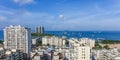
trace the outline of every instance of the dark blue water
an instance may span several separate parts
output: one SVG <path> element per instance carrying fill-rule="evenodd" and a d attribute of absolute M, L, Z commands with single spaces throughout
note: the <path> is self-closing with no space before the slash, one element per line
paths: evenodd
<path fill-rule="evenodd" d="M 73 37 L 74 38 L 79 38 L 77 39 L 84 37 L 91 38 L 96 40 L 100 39 L 105 40 L 120 40 L 120 31 L 45 31 L 45 33 L 51 34 L 55 34 L 57 36 L 61 37 L 62 36 L 66 36 L 68 39 Z M 0 40 L 3 40 L 4 39 L 3 32 L 4 31 L 0 31 Z"/>
<path fill-rule="evenodd" d="M 61 36 L 59 37 L 64 36 L 66 36 L 68 38 L 73 38 L 71 37 L 76 38 L 77 38 L 77 39 L 85 37 L 90 38 L 97 40 L 120 40 L 120 31 L 47 31 L 44 33 L 55 34 L 57 36 Z"/>
<path fill-rule="evenodd" d="M 0 30 L 0 40 L 3 40 L 4 38 L 4 34 L 2 30 Z"/>

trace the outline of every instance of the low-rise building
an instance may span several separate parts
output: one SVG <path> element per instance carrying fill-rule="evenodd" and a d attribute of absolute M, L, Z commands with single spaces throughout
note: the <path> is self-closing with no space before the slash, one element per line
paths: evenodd
<path fill-rule="evenodd" d="M 13 49 L 10 51 L 6 51 L 5 55 L 6 53 L 6 60 L 24 60 L 28 58 L 26 57 L 25 57 L 24 53 L 22 51 Z"/>
<path fill-rule="evenodd" d="M 5 56 L 5 51 L 3 47 L 0 47 L 0 58 L 4 58 Z"/>
<path fill-rule="evenodd" d="M 33 39 L 32 40 L 32 44 L 34 45 L 39 41 L 41 41 L 41 38 L 35 38 Z"/>
<path fill-rule="evenodd" d="M 96 60 L 117 60 L 118 59 L 119 60 L 120 55 L 120 51 L 119 53 L 118 49 L 111 49 L 109 50 L 103 49 L 99 50 L 93 50 L 93 56 L 94 56 Z"/>
<path fill-rule="evenodd" d="M 46 36 L 42 38 L 42 44 L 45 45 L 51 45 L 52 46 L 53 45 L 59 47 L 65 46 L 65 39 L 59 38 L 61 37 L 51 36 Z"/>

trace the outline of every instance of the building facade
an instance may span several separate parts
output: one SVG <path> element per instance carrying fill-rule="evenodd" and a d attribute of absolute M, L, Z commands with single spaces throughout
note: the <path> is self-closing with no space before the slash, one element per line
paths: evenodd
<path fill-rule="evenodd" d="M 49 45 L 47 44 L 52 45 L 56 45 L 54 46 L 60 47 L 65 46 L 65 39 L 60 38 L 55 36 L 44 36 L 46 37 L 42 37 L 42 44 L 45 45 Z"/>
<path fill-rule="evenodd" d="M 26 60 L 24 57 L 24 55 L 22 51 L 13 49 L 14 50 L 8 51 L 6 51 L 5 55 L 6 53 L 6 57 L 5 60 Z"/>
<path fill-rule="evenodd" d="M 69 44 L 70 46 L 67 52 L 65 53 L 67 53 L 66 56 L 67 57 L 71 60 L 91 60 L 91 55 L 92 57 L 91 53 L 91 49 L 90 46 L 86 45 L 82 45 L 82 42 L 77 40 L 77 39 L 72 38 L 72 39 L 69 40 Z M 69 54 L 68 55 L 68 53 L 69 53 Z"/>
<path fill-rule="evenodd" d="M 87 38 L 82 38 L 78 40 L 83 44 L 91 47 L 91 48 L 95 47 L 95 40 Z"/>
<path fill-rule="evenodd" d="M 23 51 L 23 53 L 25 53 L 29 55 L 31 51 L 31 36 L 30 29 L 29 29 L 25 27 L 23 27 L 19 25 L 20 26 L 15 26 L 11 25 L 11 26 L 5 28 L 4 31 L 4 38 L 5 44 L 4 42 L 4 47 L 6 50 L 10 50 L 14 49 Z M 28 56 L 27 55 L 27 57 L 28 57 Z"/>

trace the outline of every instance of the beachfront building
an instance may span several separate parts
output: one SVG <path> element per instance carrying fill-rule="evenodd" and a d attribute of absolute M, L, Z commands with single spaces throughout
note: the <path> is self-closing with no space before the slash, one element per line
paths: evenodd
<path fill-rule="evenodd" d="M 65 39 L 54 36 L 44 36 L 46 37 L 42 37 L 42 44 L 45 45 L 51 45 L 52 46 L 53 45 L 59 47 L 61 47 L 65 46 Z"/>
<path fill-rule="evenodd" d="M 38 33 L 43 34 L 44 32 L 44 27 L 43 26 L 40 26 L 36 27 L 36 33 Z"/>
<path fill-rule="evenodd" d="M 17 26 L 10 25 L 9 27 L 5 27 L 4 32 L 4 38 L 5 44 L 4 42 L 4 47 L 6 50 L 10 50 L 15 49 L 16 50 L 20 50 L 24 53 L 27 54 L 27 58 L 29 58 L 29 55 L 31 51 L 31 36 L 30 29 L 25 27 L 19 26 L 21 25 Z"/>
<path fill-rule="evenodd" d="M 95 40 L 87 38 L 82 38 L 78 40 L 84 45 L 87 45 L 91 47 L 92 49 L 95 45 Z"/>

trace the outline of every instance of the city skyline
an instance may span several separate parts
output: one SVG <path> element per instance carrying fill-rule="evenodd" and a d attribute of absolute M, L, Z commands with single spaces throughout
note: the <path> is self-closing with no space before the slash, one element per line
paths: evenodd
<path fill-rule="evenodd" d="M 44 26 L 45 28 L 45 30 L 78 30 L 76 31 L 83 30 L 110 30 L 108 31 L 115 30 L 115 31 L 118 30 L 119 32 L 120 28 L 120 23 L 119 25 L 120 19 L 120 1 L 118 0 L 2 0 L 4 1 L 0 1 L 0 30 L 4 29 L 4 27 L 11 25 L 20 25 L 29 27 L 33 30 L 34 30 L 36 26 Z"/>

